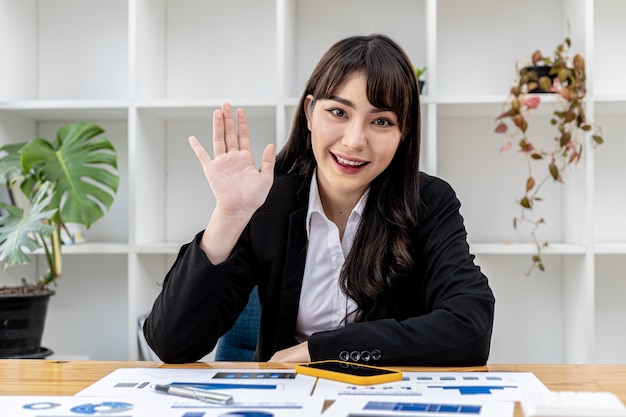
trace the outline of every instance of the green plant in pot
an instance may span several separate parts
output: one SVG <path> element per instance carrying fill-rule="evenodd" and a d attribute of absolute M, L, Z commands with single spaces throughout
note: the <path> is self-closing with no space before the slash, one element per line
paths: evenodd
<path fill-rule="evenodd" d="M 540 240 L 536 233 L 538 228 L 546 222 L 543 217 L 532 217 L 531 213 L 538 202 L 544 199 L 541 193 L 542 187 L 550 181 L 564 183 L 563 177 L 568 168 L 574 168 L 580 161 L 587 135 L 591 138 L 591 143 L 598 145 L 603 143 L 601 128 L 587 119 L 584 106 L 586 94 L 586 80 L 585 61 L 580 54 L 571 55 L 571 41 L 568 37 L 556 47 L 552 55 L 543 55 L 539 49 L 532 54 L 531 63 L 519 69 L 514 85 L 511 87 L 504 111 L 497 116 L 495 132 L 508 135 L 510 139 L 500 150 L 513 149 L 515 140 L 519 152 L 527 162 L 528 174 L 523 185 L 523 192 L 518 202 L 521 212 L 520 216 L 514 217 L 514 229 L 522 222 L 530 224 L 532 238 L 536 248 L 528 274 L 536 267 L 541 270 L 545 270 L 542 258 L 542 248 L 548 244 Z M 554 136 L 550 147 L 541 147 L 538 141 L 528 135 L 530 122 L 535 120 L 530 112 L 540 107 L 542 93 L 550 93 L 556 95 L 558 108 L 554 111 L 549 119 L 550 126 L 554 128 Z"/>
<path fill-rule="evenodd" d="M 425 81 L 423 80 L 423 76 L 427 68 L 425 67 L 414 67 L 415 73 L 418 80 L 418 84 L 420 92 L 420 94 L 422 93 L 425 85 Z"/>
<path fill-rule="evenodd" d="M 42 277 L 22 278 L 22 286 L 5 286 L 0 289 L 0 357 L 28 357 L 39 353 L 48 299 L 55 292 L 52 288 L 62 273 L 62 234 L 71 236 L 66 227 L 68 223 L 82 225 L 87 229 L 111 207 L 118 188 L 117 159 L 115 148 L 107 138 L 100 136 L 104 131 L 100 126 L 86 121 L 62 126 L 58 131 L 54 141 L 38 138 L 17 144 L 8 144 L 0 147 L 0 186 L 8 186 L 16 197 L 20 195 L 23 200 L 15 198 L 13 203 L 0 202 L 0 258 L 5 268 L 30 262 L 30 257 L 35 250 L 42 248 L 47 267 Z M 22 317 L 24 302 L 38 313 L 36 317 Z M 25 335 L 25 326 L 30 323 L 34 325 L 33 333 Z"/>

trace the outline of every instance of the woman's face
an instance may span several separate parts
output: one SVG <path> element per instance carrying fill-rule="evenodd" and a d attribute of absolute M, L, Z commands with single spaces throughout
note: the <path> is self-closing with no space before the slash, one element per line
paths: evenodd
<path fill-rule="evenodd" d="M 363 194 L 369 185 L 390 163 L 399 145 L 401 137 L 397 114 L 388 109 L 375 108 L 368 100 L 366 93 L 366 76 L 361 72 L 355 72 L 347 77 L 331 98 L 317 100 L 311 108 L 314 98 L 309 95 L 305 101 L 305 111 L 311 136 L 313 152 L 316 160 L 318 184 L 321 193 L 327 197 L 343 199 L 354 204 Z"/>

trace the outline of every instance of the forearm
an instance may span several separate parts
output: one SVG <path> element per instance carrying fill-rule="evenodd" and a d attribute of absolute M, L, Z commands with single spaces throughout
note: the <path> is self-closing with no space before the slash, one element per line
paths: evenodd
<path fill-rule="evenodd" d="M 491 324 L 488 311 L 484 316 L 484 322 L 475 323 L 442 311 L 401 321 L 386 319 L 363 323 L 355 323 L 334 331 L 322 332 L 312 335 L 307 342 L 312 360 L 343 359 L 342 354 L 353 355 L 349 361 L 367 362 L 371 364 L 425 366 L 469 366 L 485 364 L 488 357 L 491 333 Z M 353 356 L 358 354 L 358 360 Z"/>
<path fill-rule="evenodd" d="M 195 241 L 184 247 L 167 275 L 160 293 L 145 324 L 145 335 L 150 346 L 164 362 L 175 363 L 196 361 L 212 350 L 220 334 L 220 302 L 227 288 L 232 262 L 226 262 L 217 266 L 211 264 L 197 246 Z"/>
<path fill-rule="evenodd" d="M 199 243 L 200 247 L 210 261 L 216 265 L 225 261 L 232 252 L 240 236 L 251 218 L 253 213 L 242 212 L 236 213 L 225 213 L 217 207 L 213 212 L 206 228 Z"/>

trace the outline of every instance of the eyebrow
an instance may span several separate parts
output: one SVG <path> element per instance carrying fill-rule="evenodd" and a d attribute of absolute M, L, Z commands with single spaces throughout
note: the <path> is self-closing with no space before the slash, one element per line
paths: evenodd
<path fill-rule="evenodd" d="M 329 97 L 329 99 L 330 100 L 336 101 L 354 109 L 356 109 L 356 105 L 351 101 L 338 96 L 333 96 Z M 390 108 L 376 108 L 376 107 L 372 109 L 370 113 L 380 113 L 389 111 L 393 112 L 394 111 Z"/>

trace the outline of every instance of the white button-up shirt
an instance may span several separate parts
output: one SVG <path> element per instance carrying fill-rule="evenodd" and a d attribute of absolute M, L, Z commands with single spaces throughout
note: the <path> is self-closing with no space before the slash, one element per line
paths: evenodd
<path fill-rule="evenodd" d="M 310 335 L 317 332 L 336 329 L 352 321 L 357 307 L 355 302 L 347 298 L 340 289 L 339 282 L 339 276 L 347 255 L 351 248 L 360 222 L 367 197 L 367 190 L 352 210 L 342 239 L 340 240 L 338 227 L 325 215 L 322 205 L 317 184 L 315 172 L 312 178 L 310 190 L 308 211 L 306 221 L 306 227 L 308 238 L 308 246 L 296 327 L 296 339 L 299 343 L 307 340 Z"/>

